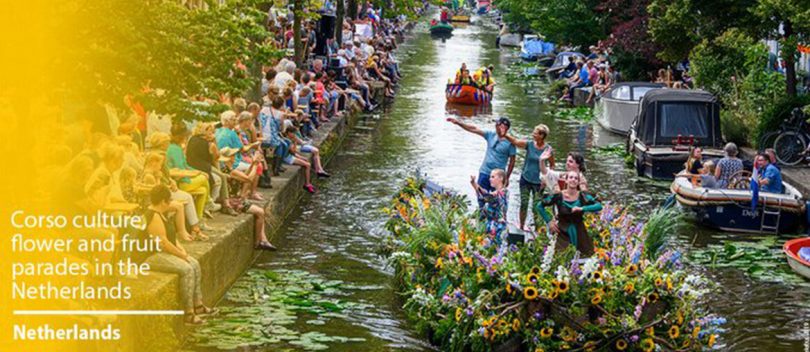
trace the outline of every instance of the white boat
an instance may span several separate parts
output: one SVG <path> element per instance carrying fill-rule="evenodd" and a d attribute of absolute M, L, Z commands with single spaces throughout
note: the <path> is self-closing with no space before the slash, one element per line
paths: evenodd
<path fill-rule="evenodd" d="M 694 181 L 698 176 L 677 176 L 671 185 L 671 191 L 680 205 L 694 211 L 701 222 L 710 227 L 725 231 L 767 234 L 788 233 L 793 231 L 805 221 L 805 204 L 799 191 L 791 185 L 783 182 L 784 193 L 779 194 L 775 193 L 759 192 L 756 207 L 752 207 L 753 193 L 746 187 L 750 182 L 750 177 L 740 177 L 733 181 L 730 189 L 703 188 Z"/>
<path fill-rule="evenodd" d="M 599 97 L 596 103 L 595 112 L 597 118 L 597 122 L 609 131 L 623 135 L 629 134 L 630 127 L 638 112 L 639 102 L 646 93 L 651 90 L 665 87 L 665 85 L 659 83 L 639 82 L 623 82 L 614 84 L 612 88 Z"/>
<path fill-rule="evenodd" d="M 783 247 L 783 250 L 786 255 L 789 266 L 797 273 L 810 280 L 810 262 L 801 257 L 800 252 L 803 248 L 810 247 L 810 237 L 805 238 L 800 238 L 791 240 L 786 242 Z"/>
<path fill-rule="evenodd" d="M 502 46 L 520 47 L 521 45 L 522 39 L 522 35 L 519 33 L 509 33 L 502 35 L 500 39 L 499 45 Z"/>

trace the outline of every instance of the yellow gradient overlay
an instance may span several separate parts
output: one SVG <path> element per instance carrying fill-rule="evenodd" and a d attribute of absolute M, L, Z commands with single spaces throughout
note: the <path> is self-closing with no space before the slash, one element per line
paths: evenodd
<path fill-rule="evenodd" d="M 42 315 L 36 316 L 14 315 L 13 310 L 125 310 L 176 309 L 176 292 L 163 302 L 146 302 L 138 299 L 140 293 L 149 288 L 133 287 L 134 298 L 127 300 L 57 299 L 12 299 L 12 263 L 29 262 L 78 263 L 113 262 L 112 253 L 41 253 L 12 252 L 12 238 L 17 232 L 28 238 L 105 238 L 116 231 L 109 229 L 80 230 L 69 226 L 58 229 L 18 229 L 10 226 L 12 212 L 20 210 L 27 214 L 65 215 L 68 219 L 83 212 L 68 200 L 74 192 L 83 188 L 88 172 L 80 164 L 68 164 L 89 140 L 91 135 L 88 125 L 95 116 L 82 116 L 87 106 L 98 103 L 100 97 L 83 89 L 94 85 L 94 76 L 77 74 L 77 65 L 88 65 L 103 71 L 105 57 L 89 57 L 86 53 L 105 53 L 97 47 L 89 48 L 90 42 L 98 43 L 107 33 L 100 31 L 84 31 L 85 26 L 99 20 L 98 15 L 87 10 L 92 1 L 2 1 L 0 12 L 0 144 L 3 159 L 0 169 L 0 223 L 2 227 L 0 285 L 0 351 L 94 351 L 131 350 L 135 351 L 176 350 L 175 329 L 182 328 L 182 316 L 154 316 Z M 120 331 L 121 340 L 13 340 L 14 326 L 40 327 L 47 324 L 51 328 L 103 329 L 109 324 Z M 114 286 L 122 279 L 125 286 L 139 280 L 116 277 L 102 279 L 77 274 L 68 276 L 19 276 L 15 282 L 33 286 L 48 284 L 56 286 L 86 285 Z M 128 6 L 150 6 L 146 1 L 127 1 Z M 85 62 L 76 62 L 76 57 L 82 57 Z"/>

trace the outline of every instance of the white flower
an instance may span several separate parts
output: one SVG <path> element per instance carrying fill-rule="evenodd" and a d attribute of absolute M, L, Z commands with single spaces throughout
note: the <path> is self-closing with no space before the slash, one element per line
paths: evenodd
<path fill-rule="evenodd" d="M 595 257 L 591 257 L 586 259 L 582 267 L 582 272 L 579 278 L 577 279 L 582 280 L 584 280 L 589 277 L 589 275 L 595 271 L 598 267 L 598 261 Z"/>

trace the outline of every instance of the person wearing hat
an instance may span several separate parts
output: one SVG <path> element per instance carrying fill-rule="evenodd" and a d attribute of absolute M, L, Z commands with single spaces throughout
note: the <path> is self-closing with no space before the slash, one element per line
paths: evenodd
<path fill-rule="evenodd" d="M 479 170 L 478 184 L 482 189 L 492 192 L 494 189 L 489 181 L 492 170 L 499 169 L 507 169 L 504 186 L 507 187 L 514 167 L 516 154 L 516 147 L 506 137 L 507 133 L 511 126 L 511 121 L 505 117 L 501 117 L 496 122 L 494 131 L 489 130 L 485 131 L 473 125 L 464 123 L 454 118 L 449 118 L 446 120 L 460 127 L 466 131 L 476 134 L 484 138 L 487 143 L 487 147 L 484 159 Z M 479 196 L 479 208 L 484 206 L 483 198 Z"/>

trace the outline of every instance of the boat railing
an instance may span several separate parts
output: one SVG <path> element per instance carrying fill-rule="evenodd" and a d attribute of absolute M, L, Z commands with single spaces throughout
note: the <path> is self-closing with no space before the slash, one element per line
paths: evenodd
<path fill-rule="evenodd" d="M 673 144 L 672 149 L 674 151 L 691 151 L 694 145 L 695 141 L 695 137 L 692 135 L 687 136 L 683 136 L 679 134 L 676 139 L 671 140 Z"/>

